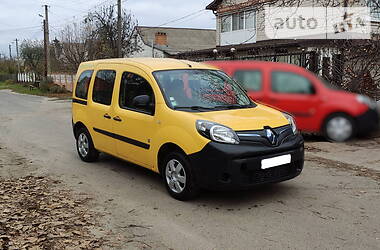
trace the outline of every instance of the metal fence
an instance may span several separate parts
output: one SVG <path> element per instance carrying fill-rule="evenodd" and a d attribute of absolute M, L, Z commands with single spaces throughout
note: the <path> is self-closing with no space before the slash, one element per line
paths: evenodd
<path fill-rule="evenodd" d="M 71 91 L 72 92 L 75 79 L 75 74 L 50 74 L 49 77 L 53 80 L 54 84 L 56 84 L 63 87 L 69 91 Z"/>
<path fill-rule="evenodd" d="M 20 73 L 18 74 L 17 75 L 17 80 L 18 82 L 29 83 L 36 83 L 38 81 L 37 77 L 35 73 Z"/>
<path fill-rule="evenodd" d="M 56 74 L 51 74 L 47 77 L 50 77 L 54 84 L 56 84 L 63 87 L 68 90 L 72 92 L 73 84 L 75 80 L 75 74 L 72 74 L 58 73 Z M 35 84 L 41 81 L 41 79 L 39 79 L 35 73 L 31 73 L 25 72 L 27 73 L 20 73 L 16 75 L 14 75 L 12 79 L 16 80 L 16 78 L 18 82 Z M 10 78 L 5 77 L 6 79 L 4 80 L 10 79 Z M 0 76 L 0 82 L 2 79 L 0 74 Z"/>

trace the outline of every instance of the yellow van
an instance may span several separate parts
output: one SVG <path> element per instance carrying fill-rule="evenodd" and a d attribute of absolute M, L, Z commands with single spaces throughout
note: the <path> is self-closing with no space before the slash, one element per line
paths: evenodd
<path fill-rule="evenodd" d="M 216 189 L 244 189 L 259 184 L 284 181 L 298 176 L 303 169 L 304 157 L 304 144 L 302 136 L 298 133 L 293 118 L 289 115 L 252 101 L 238 84 L 224 73 L 210 66 L 185 60 L 144 58 L 116 59 L 101 60 L 82 63 L 79 67 L 73 93 L 72 115 L 73 129 L 79 156 L 83 161 L 90 162 L 97 160 L 100 151 L 139 165 L 161 174 L 170 195 L 179 200 L 187 200 L 193 198 L 201 188 Z"/>

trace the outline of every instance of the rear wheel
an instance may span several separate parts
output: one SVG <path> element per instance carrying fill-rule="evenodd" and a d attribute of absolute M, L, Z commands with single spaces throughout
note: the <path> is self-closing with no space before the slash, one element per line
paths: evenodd
<path fill-rule="evenodd" d="M 339 142 L 343 142 L 348 140 L 352 138 L 355 134 L 355 124 L 353 118 L 343 113 L 337 113 L 339 114 L 334 114 L 328 117 L 326 120 L 324 127 L 324 134 L 327 139 L 332 141 Z"/>
<path fill-rule="evenodd" d="M 99 152 L 94 147 L 92 139 L 89 133 L 86 128 L 79 128 L 76 134 L 76 146 L 78 154 L 81 159 L 86 162 L 93 162 L 97 160 L 99 156 Z"/>
<path fill-rule="evenodd" d="M 189 200 L 196 197 L 199 193 L 199 188 L 194 178 L 193 172 L 191 169 L 190 164 L 186 157 L 183 153 L 177 152 L 173 152 L 168 154 L 163 162 L 162 173 L 163 178 L 167 189 L 169 193 L 173 198 L 184 201 Z"/>

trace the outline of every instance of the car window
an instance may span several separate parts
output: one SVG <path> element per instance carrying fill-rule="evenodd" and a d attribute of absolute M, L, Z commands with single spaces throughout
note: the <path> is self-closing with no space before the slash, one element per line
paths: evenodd
<path fill-rule="evenodd" d="M 121 108 L 129 109 L 144 113 L 153 114 L 154 112 L 154 95 L 153 90 L 147 80 L 140 76 L 134 73 L 124 72 L 122 76 L 121 83 L 119 99 L 119 104 Z M 141 95 L 145 95 L 149 96 L 150 100 L 150 104 L 145 107 L 136 107 L 134 103 L 134 98 Z"/>
<path fill-rule="evenodd" d="M 96 75 L 93 90 L 93 96 L 92 98 L 94 102 L 106 105 L 110 105 L 112 100 L 112 96 L 116 74 L 116 71 L 110 70 L 99 70 Z"/>
<path fill-rule="evenodd" d="M 234 79 L 243 86 L 246 90 L 253 91 L 260 91 L 262 88 L 262 75 L 261 71 L 255 70 L 246 70 L 242 71 L 236 71 L 234 75 Z"/>
<path fill-rule="evenodd" d="M 91 75 L 92 77 L 93 70 L 87 70 L 83 72 L 82 72 L 77 82 L 76 88 L 75 91 L 75 95 L 77 98 L 86 99 L 87 99 L 89 84 L 91 80 Z"/>
<path fill-rule="evenodd" d="M 220 71 L 212 70 L 207 70 L 190 69 L 186 70 L 175 70 L 157 71 L 153 73 L 162 90 L 167 103 L 171 107 L 175 109 L 182 107 L 199 107 L 211 109 L 217 109 L 221 106 L 236 106 L 236 108 L 241 108 L 241 106 L 252 106 L 254 105 L 241 87 L 224 73 Z"/>
<path fill-rule="evenodd" d="M 273 93 L 274 92 L 280 93 L 299 94 L 315 94 L 315 90 L 311 82 L 306 78 L 302 76 L 295 73 L 289 72 L 274 71 L 272 74 L 272 84 L 271 84 Z"/>

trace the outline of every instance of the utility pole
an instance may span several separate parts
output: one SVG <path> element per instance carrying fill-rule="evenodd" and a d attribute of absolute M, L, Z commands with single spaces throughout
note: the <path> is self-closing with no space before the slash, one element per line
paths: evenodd
<path fill-rule="evenodd" d="M 117 41 L 117 54 L 120 59 L 122 56 L 121 42 L 122 30 L 122 22 L 121 24 L 122 19 L 121 14 L 122 16 L 121 7 L 121 0 L 118 0 L 118 10 L 117 27 L 117 32 L 118 36 Z"/>
<path fill-rule="evenodd" d="M 44 18 L 43 22 L 44 36 L 44 76 L 47 81 L 48 71 L 48 59 L 47 54 L 48 48 L 47 44 L 46 29 L 46 21 Z"/>
<path fill-rule="evenodd" d="M 152 58 L 156 57 L 155 56 L 154 49 L 154 39 L 153 37 L 151 44 L 152 54 Z"/>
<path fill-rule="evenodd" d="M 18 74 L 20 74 L 20 66 L 19 53 L 18 40 L 17 38 L 15 39 L 16 45 L 16 57 L 18 70 Z"/>
<path fill-rule="evenodd" d="M 44 5 L 45 11 L 44 30 L 44 41 L 45 59 L 45 75 L 46 79 L 47 77 L 50 72 L 50 57 L 49 42 L 50 44 L 49 35 L 49 31 L 48 12 L 48 5 Z"/>
<path fill-rule="evenodd" d="M 11 44 L 9 44 L 9 56 L 11 60 L 12 58 L 12 51 Z"/>

